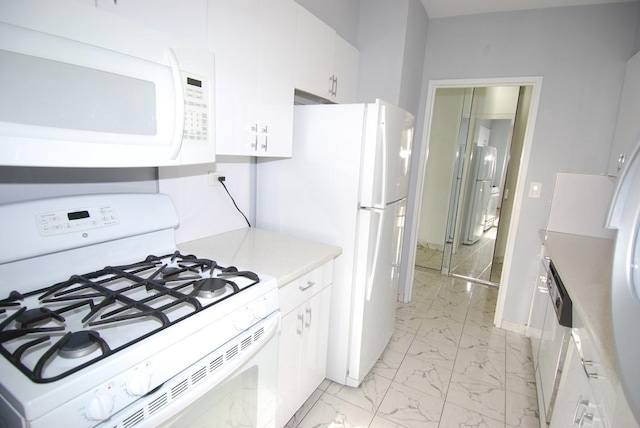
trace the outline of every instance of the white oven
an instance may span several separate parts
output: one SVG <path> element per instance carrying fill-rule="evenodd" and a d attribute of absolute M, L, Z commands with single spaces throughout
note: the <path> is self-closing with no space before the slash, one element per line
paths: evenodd
<path fill-rule="evenodd" d="M 144 427 L 200 427 L 204 428 L 225 427 L 233 427 L 262 428 L 275 426 L 279 315 L 275 314 L 263 322 L 246 331 L 235 339 L 215 351 L 169 381 L 165 382 L 159 389 L 141 399 L 100 425 L 106 427 L 126 428 L 135 426 Z"/>
<path fill-rule="evenodd" d="M 0 390 L 0 428 L 26 427 L 117 428 L 169 426 L 242 426 L 263 428 L 275 426 L 277 363 L 280 312 L 276 280 L 267 276 L 176 250 L 173 234 L 178 219 L 169 197 L 161 194 L 105 194 L 55 198 L 0 205 L 0 232 L 4 245 L 0 247 Z"/>
<path fill-rule="evenodd" d="M 188 44 L 125 19 L 74 0 L 3 0 L 0 4 L 0 149 L 0 165 L 33 166 L 98 167 L 154 166 L 214 162 L 215 156 L 213 118 L 214 54 L 205 48 Z"/>

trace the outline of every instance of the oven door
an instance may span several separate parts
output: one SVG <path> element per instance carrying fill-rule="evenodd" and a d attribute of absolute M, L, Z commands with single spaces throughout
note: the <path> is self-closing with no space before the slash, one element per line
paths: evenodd
<path fill-rule="evenodd" d="M 100 425 L 108 428 L 149 427 L 189 427 L 193 426 L 220 427 L 275 427 L 278 343 L 280 324 L 280 312 L 275 312 L 167 382 L 157 390 L 147 395 Z"/>

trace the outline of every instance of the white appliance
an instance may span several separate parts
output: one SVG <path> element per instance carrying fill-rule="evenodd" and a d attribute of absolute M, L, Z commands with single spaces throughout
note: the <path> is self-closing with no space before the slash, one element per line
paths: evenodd
<path fill-rule="evenodd" d="M 413 137 L 414 117 L 402 109 L 378 100 L 371 104 L 294 106 L 294 142 L 292 158 L 274 161 L 259 160 L 257 170 L 257 226 L 342 247 L 343 253 L 336 259 L 332 292 L 327 377 L 343 385 L 358 386 L 376 362 L 389 341 L 394 328 L 400 258 L 404 227 L 411 148 Z"/>
<path fill-rule="evenodd" d="M 640 424 L 640 351 L 637 330 L 640 323 L 640 191 L 640 143 L 626 162 L 617 184 L 606 223 L 609 228 L 617 230 L 614 252 L 611 286 L 611 303 L 612 327 L 615 348 L 614 352 L 618 365 L 618 376 L 625 392 L 627 400 L 637 420 Z"/>
<path fill-rule="evenodd" d="M 0 4 L 0 148 L 0 165 L 94 167 L 153 166 L 213 162 L 215 158 L 213 119 L 214 57 L 208 50 L 188 44 L 75 0 L 3 0 Z"/>
<path fill-rule="evenodd" d="M 485 232 L 493 227 L 496 223 L 500 192 L 500 188 L 496 186 L 491 187 L 489 201 L 487 207 L 485 218 L 484 230 Z"/>
<path fill-rule="evenodd" d="M 470 245 L 478 241 L 484 234 L 486 216 L 491 194 L 491 190 L 495 173 L 496 165 L 497 149 L 492 146 L 475 146 L 472 151 L 468 176 L 469 177 L 464 206 L 462 227 L 461 231 L 462 243 Z"/>
<path fill-rule="evenodd" d="M 249 271 L 221 265 L 203 255 L 179 254 L 172 237 L 178 219 L 169 196 L 160 194 L 107 194 L 45 199 L 0 206 L 0 234 L 4 239 L 0 251 L 0 380 L 0 427 L 154 427 L 172 424 L 179 426 L 226 426 L 275 427 L 278 339 L 280 316 L 276 280 Z"/>
<path fill-rule="evenodd" d="M 532 341 L 532 347 L 535 366 L 536 385 L 541 427 L 547 427 L 551 422 L 557 399 L 558 390 L 564 366 L 573 324 L 572 309 L 572 302 L 552 261 L 546 257 L 543 261 L 546 271 L 545 276 L 540 278 L 539 288 L 536 298 L 543 300 L 544 310 L 544 319 L 540 339 Z"/>

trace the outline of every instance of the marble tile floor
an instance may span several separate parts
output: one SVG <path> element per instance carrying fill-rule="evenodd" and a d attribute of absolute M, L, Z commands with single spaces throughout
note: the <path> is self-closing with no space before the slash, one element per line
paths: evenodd
<path fill-rule="evenodd" d="M 410 428 L 414 427 L 427 428 L 479 427 L 486 428 L 539 428 L 535 380 L 529 338 L 492 327 L 498 288 L 471 283 L 425 270 L 417 270 L 415 277 L 412 301 L 408 304 L 398 303 L 395 330 L 387 349 L 359 388 L 349 388 L 325 379 L 321 385 L 287 424 L 287 428 L 329 427 Z"/>
<path fill-rule="evenodd" d="M 501 278 L 502 264 L 493 259 L 497 228 L 495 227 L 486 232 L 482 239 L 472 245 L 460 245 L 457 252 L 452 255 L 450 266 L 451 273 L 499 283 Z M 443 250 L 419 245 L 416 252 L 416 266 L 432 269 L 439 271 L 442 269 Z"/>

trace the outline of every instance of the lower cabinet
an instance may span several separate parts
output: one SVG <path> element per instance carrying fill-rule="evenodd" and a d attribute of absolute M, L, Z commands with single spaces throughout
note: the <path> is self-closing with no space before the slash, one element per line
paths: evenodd
<path fill-rule="evenodd" d="M 327 349 L 333 262 L 327 264 L 280 288 L 280 296 L 282 315 L 278 372 L 278 399 L 276 415 L 276 427 L 283 427 L 315 390 L 325 378 L 326 370 Z"/>
<path fill-rule="evenodd" d="M 575 336 L 572 336 L 570 341 L 563 372 L 557 395 L 556 404 L 550 426 L 552 428 L 565 428 L 569 427 L 582 428 L 602 428 L 606 427 L 601 415 L 589 381 L 586 369 L 580 355 Z"/>

